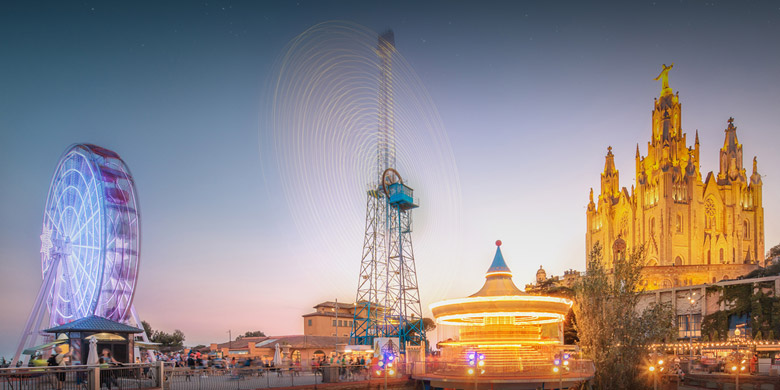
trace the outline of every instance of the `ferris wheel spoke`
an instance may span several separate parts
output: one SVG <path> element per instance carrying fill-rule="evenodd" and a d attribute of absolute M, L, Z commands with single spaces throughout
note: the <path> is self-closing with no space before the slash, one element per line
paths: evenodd
<path fill-rule="evenodd" d="M 71 246 L 77 248 L 90 249 L 94 250 L 98 250 L 102 249 L 100 247 L 87 245 L 72 244 Z"/>
<path fill-rule="evenodd" d="M 76 233 L 71 235 L 71 242 L 75 242 L 78 237 L 79 239 L 81 234 L 87 226 L 89 226 L 92 221 L 92 219 L 96 216 L 100 214 L 99 211 L 95 211 L 87 220 L 82 223 L 79 229 Z"/>

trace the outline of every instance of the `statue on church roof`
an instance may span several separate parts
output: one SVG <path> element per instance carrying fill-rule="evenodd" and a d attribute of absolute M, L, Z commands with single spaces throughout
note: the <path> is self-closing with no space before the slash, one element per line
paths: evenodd
<path fill-rule="evenodd" d="M 674 64 L 673 62 L 671 65 L 667 66 L 663 63 L 663 68 L 660 74 L 653 80 L 655 81 L 662 80 L 662 94 L 665 94 L 666 92 L 671 93 L 671 89 L 669 86 L 668 75 L 669 71 L 673 68 Z"/>

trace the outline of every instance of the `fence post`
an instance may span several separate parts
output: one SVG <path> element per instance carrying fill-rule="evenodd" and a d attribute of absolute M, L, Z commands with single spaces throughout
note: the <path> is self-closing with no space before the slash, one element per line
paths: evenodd
<path fill-rule="evenodd" d="M 157 380 L 158 381 L 157 385 L 162 389 L 166 388 L 165 387 L 165 381 L 164 362 L 159 360 Z"/>
<path fill-rule="evenodd" d="M 100 378 L 100 370 L 99 366 L 96 366 L 91 369 L 88 375 L 89 377 L 89 382 L 91 390 L 99 390 L 101 389 Z"/>

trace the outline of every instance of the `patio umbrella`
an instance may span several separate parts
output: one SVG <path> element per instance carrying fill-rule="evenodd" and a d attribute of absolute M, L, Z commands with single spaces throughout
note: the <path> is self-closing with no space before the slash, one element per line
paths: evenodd
<path fill-rule="evenodd" d="M 95 337 L 89 339 L 89 349 L 87 361 L 87 365 L 97 365 L 98 363 L 97 340 Z"/>
<path fill-rule="evenodd" d="M 277 367 L 282 365 L 282 360 L 281 358 L 280 347 L 278 343 L 275 346 L 274 358 L 273 359 L 274 366 L 278 366 Z"/>

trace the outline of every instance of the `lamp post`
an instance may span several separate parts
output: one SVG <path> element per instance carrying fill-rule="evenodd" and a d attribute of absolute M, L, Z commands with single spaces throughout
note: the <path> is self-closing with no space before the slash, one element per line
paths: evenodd
<path fill-rule="evenodd" d="M 473 352 L 469 352 L 467 356 L 468 358 L 468 364 L 469 366 L 468 371 L 469 375 L 474 375 L 474 389 L 477 390 L 478 388 L 478 376 L 485 373 L 485 355 L 481 353 Z"/>
<path fill-rule="evenodd" d="M 741 331 L 737 328 L 734 333 L 737 342 L 736 349 L 734 356 L 735 358 L 731 368 L 733 373 L 735 373 L 736 389 L 739 389 L 739 378 L 740 372 L 745 370 L 746 359 L 744 359 L 740 350 L 740 340 Z"/>
<path fill-rule="evenodd" d="M 384 375 L 384 389 L 387 389 L 388 378 L 387 380 L 388 375 L 394 375 L 395 371 L 394 372 L 393 366 L 394 356 L 392 352 L 383 352 L 382 357 L 378 364 Z"/>
<path fill-rule="evenodd" d="M 664 361 L 663 359 L 659 359 L 655 362 L 658 364 L 651 364 L 648 368 L 648 369 L 651 374 L 653 378 L 653 386 L 654 390 L 657 390 L 657 375 L 664 370 L 663 363 L 664 365 Z M 655 359 L 652 360 L 655 361 Z"/>
<path fill-rule="evenodd" d="M 559 375 L 559 389 L 563 389 L 562 381 L 563 371 L 569 369 L 569 362 L 570 354 L 563 352 L 559 352 L 561 353 L 556 354 L 553 361 L 553 372 L 560 374 Z"/>

